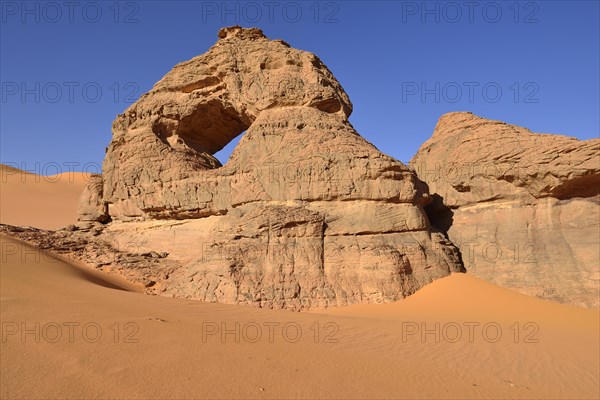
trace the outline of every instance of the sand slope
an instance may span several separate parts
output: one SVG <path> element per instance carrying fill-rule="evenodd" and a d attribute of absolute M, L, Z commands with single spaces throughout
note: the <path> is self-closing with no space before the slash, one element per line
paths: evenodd
<path fill-rule="evenodd" d="M 404 301 L 381 305 L 359 305 L 316 313 L 294 313 L 148 296 L 130 291 L 136 288 L 115 277 L 57 260 L 46 254 L 0 235 L 0 315 L 2 334 L 0 353 L 0 398 L 8 398 L 349 398 L 599 398 L 599 310 L 575 308 L 534 299 L 492 285 L 466 274 L 456 274 L 432 283 Z M 76 202 L 86 177 L 49 183 L 28 176 L 22 183 L 18 174 L 9 174 L 7 182 L 2 181 L 2 222 L 51 228 L 74 222 Z M 35 208 L 43 202 L 47 208 Z"/>
<path fill-rule="evenodd" d="M 76 210 L 80 194 L 87 183 L 88 173 L 68 172 L 50 176 L 42 176 L 26 172 L 4 165 L 0 164 L 0 223 L 15 225 L 25 225 L 45 229 L 56 229 L 66 225 L 75 223 L 77 219 Z"/>
<path fill-rule="evenodd" d="M 504 290 L 463 274 L 440 279 L 403 302 L 377 306 L 357 306 L 320 313 L 293 313 L 147 296 L 113 288 L 116 283 L 109 278 L 91 280 L 74 267 L 11 240 L 2 237 L 1 294 L 2 349 L 1 354 L 1 398 L 9 398 L 433 398 L 598 398 L 598 311 L 580 309 L 544 302 Z M 503 331 L 498 341 L 491 327 L 484 337 L 478 328 L 470 341 L 467 329 L 457 341 L 452 327 L 466 323 L 496 323 Z M 432 330 L 440 322 L 439 343 L 434 335 L 407 335 L 407 329 L 425 323 Z M 540 329 L 526 338 L 524 324 L 533 321 Z M 515 322 L 522 324 L 517 342 L 510 327 Z M 232 332 L 221 337 L 222 327 Z M 69 322 L 73 327 L 73 335 L 69 338 Z M 34 332 L 23 336 L 24 328 Z M 102 331 L 95 343 L 98 326 Z"/>

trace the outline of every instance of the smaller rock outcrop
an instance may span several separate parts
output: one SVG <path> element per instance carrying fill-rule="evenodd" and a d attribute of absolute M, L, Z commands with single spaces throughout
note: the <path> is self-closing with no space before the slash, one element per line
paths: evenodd
<path fill-rule="evenodd" d="M 496 284 L 547 299 L 582 306 L 599 306 L 600 264 L 600 139 L 580 140 L 566 136 L 534 133 L 521 127 L 478 117 L 469 112 L 447 114 L 441 117 L 431 138 L 423 144 L 410 163 L 421 180 L 426 182 L 434 200 L 426 209 L 433 224 L 445 231 L 449 239 L 461 249 L 463 261 L 467 271 Z"/>
<path fill-rule="evenodd" d="M 78 212 L 79 220 L 86 221 L 108 222 L 111 218 L 108 214 L 108 207 L 103 198 L 103 181 L 101 175 L 89 175 L 88 182 L 80 198 Z"/>

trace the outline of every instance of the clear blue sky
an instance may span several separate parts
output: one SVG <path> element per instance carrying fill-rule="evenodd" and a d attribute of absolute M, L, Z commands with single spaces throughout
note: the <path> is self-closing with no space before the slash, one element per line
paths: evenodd
<path fill-rule="evenodd" d="M 348 93 L 355 106 L 351 121 L 359 132 L 381 150 L 406 163 L 430 135 L 440 115 L 453 111 L 471 111 L 479 115 L 528 127 L 534 131 L 565 134 L 583 139 L 599 136 L 600 14 L 599 1 L 521 1 L 473 2 L 351 1 L 241 2 L 201 1 L 88 1 L 26 2 L 1 0 L 0 101 L 1 163 L 16 163 L 33 170 L 39 164 L 41 173 L 56 173 L 43 165 L 79 163 L 78 171 L 87 163 L 100 164 L 111 137 L 111 121 L 179 62 L 204 52 L 216 41 L 218 28 L 236 24 L 261 27 L 269 38 L 282 38 L 294 47 L 314 52 L 328 65 Z M 225 161 L 234 143 L 218 156 Z"/>

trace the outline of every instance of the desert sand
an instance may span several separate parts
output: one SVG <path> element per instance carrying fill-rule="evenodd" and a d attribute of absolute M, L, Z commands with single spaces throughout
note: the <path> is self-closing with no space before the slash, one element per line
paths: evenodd
<path fill-rule="evenodd" d="M 43 176 L 30 173 L 5 165 L 0 164 L 0 180 L 1 184 L 0 199 L 0 223 L 15 225 L 24 225 L 47 229 L 54 229 L 77 222 L 77 204 L 82 191 L 88 182 L 89 174 L 77 172 L 66 172 L 49 176 Z"/>
<path fill-rule="evenodd" d="M 540 300 L 495 286 L 467 274 L 456 274 L 437 280 L 403 301 L 378 305 L 359 305 L 306 313 L 259 309 L 143 295 L 119 278 L 69 263 L 5 237 L 1 237 L 0 304 L 2 330 L 0 398 L 373 398 L 599 398 L 599 310 L 583 309 Z M 78 185 L 42 187 L 30 181 L 2 185 L 2 222 L 53 228 L 73 222 Z M 46 190 L 53 200 L 44 211 L 32 209 L 32 202 L 18 197 Z"/>

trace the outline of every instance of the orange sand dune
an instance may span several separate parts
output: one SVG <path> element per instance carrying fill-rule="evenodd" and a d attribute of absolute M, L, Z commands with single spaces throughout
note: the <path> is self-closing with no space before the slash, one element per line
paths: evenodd
<path fill-rule="evenodd" d="M 44 176 L 33 174 L 0 164 L 0 223 L 15 225 L 23 225 L 46 229 L 56 229 L 76 222 L 76 211 L 79 198 L 90 174 L 77 172 L 67 172 L 50 176 Z"/>
<path fill-rule="evenodd" d="M 136 287 L 114 276 L 70 264 L 0 235 L 0 316 L 2 339 L 0 345 L 0 399 L 25 398 L 161 398 L 329 398 L 358 399 L 381 398 L 524 398 L 599 398 L 599 310 L 582 309 L 546 302 L 505 290 L 463 273 L 436 281 L 402 302 L 379 305 L 358 305 L 315 313 L 294 313 L 148 296 L 134 292 Z M 2 223 L 54 228 L 74 222 L 76 201 L 85 183 L 85 174 L 51 183 L 3 169 L 2 194 Z"/>
<path fill-rule="evenodd" d="M 319 313 L 294 313 L 148 296 L 117 289 L 110 277 L 91 279 L 74 267 L 6 238 L 2 238 L 1 291 L 1 398 L 399 398 L 599 398 L 598 310 L 575 309 L 518 295 L 463 274 L 440 279 L 405 301 L 386 305 L 356 306 Z M 466 323 L 473 327 L 471 338 Z"/>
<path fill-rule="evenodd" d="M 361 304 L 340 308 L 327 309 L 324 313 L 340 316 L 356 316 L 390 320 L 404 319 L 408 316 L 430 320 L 443 321 L 460 317 L 464 320 L 471 318 L 482 320 L 492 317 L 494 321 L 542 321 L 553 329 L 579 330 L 594 333 L 598 332 L 599 310 L 569 306 L 541 300 L 491 284 L 471 275 L 456 273 L 445 279 L 436 281 L 419 290 L 416 295 L 411 296 L 399 302 L 377 305 Z"/>

